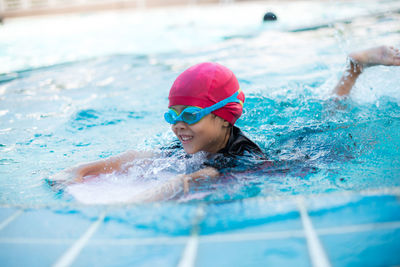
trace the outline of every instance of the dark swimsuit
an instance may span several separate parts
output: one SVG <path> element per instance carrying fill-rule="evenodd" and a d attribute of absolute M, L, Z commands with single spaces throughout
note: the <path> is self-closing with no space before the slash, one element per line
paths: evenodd
<path fill-rule="evenodd" d="M 226 146 L 215 154 L 211 154 L 202 166 L 213 167 L 222 172 L 229 171 L 235 169 L 242 171 L 248 170 L 261 163 L 264 163 L 267 159 L 265 155 L 259 147 L 259 146 L 245 136 L 241 130 L 237 127 L 233 126 Z M 182 144 L 178 141 L 166 148 L 160 149 L 165 152 L 167 156 L 172 156 L 178 152 L 180 154 L 183 149 Z"/>
<path fill-rule="evenodd" d="M 233 125 L 226 147 L 213 154 L 212 154 L 204 164 L 206 166 L 210 166 L 215 168 L 223 172 L 230 171 L 234 169 L 237 171 L 243 171 L 251 169 L 256 165 L 258 165 L 263 162 L 267 159 L 265 155 L 262 151 L 257 144 L 256 144 L 243 134 L 243 132 L 237 127 Z"/>
<path fill-rule="evenodd" d="M 242 156 L 246 154 L 260 157 L 264 158 L 265 156 L 257 144 L 256 144 L 244 135 L 242 131 L 237 127 L 233 126 L 231 130 L 230 136 L 226 146 L 224 148 L 217 152 L 222 154 L 225 156 Z"/>

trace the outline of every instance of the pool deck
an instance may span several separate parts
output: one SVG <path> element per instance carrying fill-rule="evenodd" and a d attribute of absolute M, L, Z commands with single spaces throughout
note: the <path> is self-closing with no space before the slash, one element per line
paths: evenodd
<path fill-rule="evenodd" d="M 8 7 L 5 0 L 0 0 L 0 18 L 6 19 L 10 18 L 30 16 L 53 15 L 73 13 L 80 13 L 130 9 L 136 9 L 141 10 L 149 8 L 160 8 L 178 6 L 186 6 L 218 4 L 238 4 L 248 2 L 262 2 L 274 4 L 281 2 L 312 1 L 317 2 L 330 1 L 328 0 L 104 0 L 96 2 L 92 0 L 87 0 L 73 1 L 69 2 L 60 0 L 15 0 L 9 1 L 14 5 Z M 340 0 L 343 1 L 352 1 L 350 0 Z"/>
<path fill-rule="evenodd" d="M 387 190 L 372 191 L 356 193 L 334 193 L 321 195 L 299 196 L 280 198 L 256 198 L 224 203 L 175 203 L 171 202 L 141 205 L 121 206 L 35 207 L 4 206 L 0 208 L 0 261 L 3 266 L 203 266 L 386 266 L 400 265 L 400 187 Z"/>
<path fill-rule="evenodd" d="M 167 0 L 169 1 L 161 0 L 105 0 L 96 2 L 89 0 L 74 1 L 68 2 L 57 1 L 48 2 L 45 0 L 24 0 L 14 0 L 16 6 L 8 8 L 4 1 L 3 5 L 1 2 L 5 0 L 0 0 L 0 17 L 7 18 L 43 15 L 50 15 L 72 13 L 92 12 L 113 10 L 132 9 L 136 9 L 155 8 L 175 6 L 194 5 L 200 5 L 222 3 L 229 3 L 234 1 L 226 0 Z M 5 6 L 2 11 L 1 6 Z M 17 3 L 21 1 L 21 5 Z M 33 2 L 30 5 L 29 2 Z"/>

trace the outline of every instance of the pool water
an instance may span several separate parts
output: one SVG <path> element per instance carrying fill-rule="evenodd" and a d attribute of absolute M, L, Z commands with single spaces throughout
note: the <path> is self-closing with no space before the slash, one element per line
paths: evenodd
<path fill-rule="evenodd" d="M 254 173 L 238 174 L 228 181 L 218 181 L 198 189 L 192 199 L 221 200 L 261 196 L 320 193 L 349 190 L 355 191 L 400 185 L 400 119 L 399 67 L 377 67 L 368 69 L 358 82 L 349 99 L 338 102 L 332 98 L 331 92 L 346 62 L 346 52 L 380 44 L 398 45 L 398 13 L 389 13 L 384 17 L 371 15 L 365 18 L 365 12 L 373 8 L 371 1 L 364 10 L 353 9 L 354 22 L 350 24 L 336 23 L 330 27 L 312 31 L 292 32 L 295 22 L 287 19 L 295 7 L 276 6 L 282 21 L 261 26 L 249 13 L 260 14 L 261 3 L 226 7 L 208 7 L 188 10 L 197 16 L 169 20 L 161 25 L 168 13 L 158 10 L 145 12 L 92 14 L 66 17 L 31 18 L 33 32 L 43 28 L 43 23 L 60 26 L 63 40 L 53 38 L 54 26 L 44 27 L 44 38 L 28 44 L 24 36 L 12 31 L 18 29 L 27 19 L 10 21 L 1 28 L 3 59 L 17 58 L 16 63 L 3 65 L 1 91 L 1 193 L 0 202 L 5 203 L 41 203 L 73 201 L 69 194 L 58 195 L 48 188 L 43 179 L 73 165 L 117 154 L 126 150 L 152 150 L 172 142 L 175 138 L 163 119 L 169 89 L 176 76 L 186 68 L 198 62 L 218 61 L 234 71 L 247 98 L 243 116 L 236 124 L 265 151 L 271 160 L 288 162 L 281 170 L 273 171 L 266 169 Z M 181 164 L 179 159 L 159 159 L 151 166 L 133 169 L 128 176 L 109 175 L 95 184 L 76 186 L 72 191 L 82 195 L 93 192 L 87 203 L 105 202 L 104 191 L 110 193 L 110 201 L 136 188 L 138 179 L 161 180 L 185 171 L 185 166 L 170 168 Z M 101 41 L 115 36 L 106 30 L 118 24 L 118 30 L 125 32 L 117 39 L 122 48 Z M 156 31 L 151 35 L 135 29 L 146 15 Z M 90 44 L 97 51 L 83 55 L 69 45 L 78 45 L 86 51 L 86 42 L 98 40 L 102 45 Z M 174 44 L 182 42 L 183 47 L 169 43 L 158 44 L 153 40 L 166 32 Z M 79 23 L 94 28 L 82 41 L 82 31 L 73 32 Z M 325 13 L 324 21 L 343 19 L 334 12 Z M 201 12 L 219 13 L 210 21 L 201 19 Z M 25 51 L 31 51 L 34 58 L 26 58 L 23 53 L 15 55 L 18 45 Z M 379 9 L 399 7 L 398 3 L 387 1 Z M 47 53 L 48 57 L 61 56 L 50 66 L 42 53 Z M 102 39 L 97 40 L 100 30 L 95 27 L 96 23 L 105 26 Z M 229 15 L 242 16 L 241 23 L 230 25 L 233 20 Z M 198 40 L 188 38 L 188 27 L 193 34 L 199 30 Z M 312 18 L 308 18 L 298 25 L 299 29 L 306 28 Z M 209 34 L 203 32 L 210 22 L 215 24 Z M 322 23 L 321 15 L 316 15 L 313 21 Z M 71 61 L 65 55 L 73 52 L 75 60 Z M 310 4 L 303 3 L 300 8 L 311 8 Z M 319 11 L 322 7 L 314 3 L 314 10 Z M 151 47 L 136 47 L 151 42 Z M 180 165 L 193 165 L 193 160 Z M 16 44 L 8 48 L 12 38 Z M 342 5 L 336 4 L 333 8 L 340 9 Z"/>
<path fill-rule="evenodd" d="M 399 264 L 400 215 L 400 67 L 376 67 L 365 70 L 348 99 L 336 100 L 331 93 L 346 65 L 346 55 L 351 51 L 384 44 L 400 47 L 400 3 L 396 1 L 284 1 L 129 11 L 13 19 L 0 26 L 0 206 L 0 261 L 7 266 L 35 265 L 76 266 L 225 266 L 295 265 L 306 266 L 385 266 Z M 115 155 L 128 150 L 153 150 L 170 144 L 175 137 L 163 118 L 168 102 L 167 96 L 174 79 L 189 66 L 203 61 L 216 61 L 232 69 L 246 95 L 244 113 L 236 124 L 262 148 L 271 160 L 285 163 L 248 173 L 236 173 L 196 187 L 189 194 L 170 201 L 138 205 L 128 204 L 130 196 L 200 165 L 204 155 L 199 154 L 187 159 L 157 158 L 151 162 L 137 160 L 128 173 L 105 175 L 83 184 L 72 185 L 61 190 L 53 190 L 44 179 L 74 165 Z M 278 21 L 271 24 L 260 24 L 266 10 L 276 11 Z"/>

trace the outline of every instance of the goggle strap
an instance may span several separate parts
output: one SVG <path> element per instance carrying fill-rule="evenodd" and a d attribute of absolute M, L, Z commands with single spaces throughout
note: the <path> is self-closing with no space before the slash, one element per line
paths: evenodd
<path fill-rule="evenodd" d="M 203 109 L 198 113 L 202 115 L 204 113 L 208 114 L 223 107 L 227 104 L 232 102 L 239 103 L 242 105 L 243 105 L 242 101 L 237 98 L 237 97 L 239 94 L 241 89 L 238 90 L 238 91 L 229 97 L 209 107 Z"/>

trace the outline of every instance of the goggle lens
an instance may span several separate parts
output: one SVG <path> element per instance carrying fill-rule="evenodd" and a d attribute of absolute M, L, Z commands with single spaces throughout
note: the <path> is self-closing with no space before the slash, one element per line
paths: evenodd
<path fill-rule="evenodd" d="M 182 116 L 183 121 L 187 122 L 189 124 L 194 123 L 196 120 L 196 116 L 197 118 L 196 114 L 195 114 L 191 112 L 183 111 L 181 116 Z"/>
<path fill-rule="evenodd" d="M 171 110 L 170 110 L 164 114 L 164 117 L 167 122 L 167 123 L 174 124 L 175 122 L 175 118 L 174 120 L 172 113 L 171 115 L 171 111 L 174 112 Z"/>
<path fill-rule="evenodd" d="M 171 124 L 175 124 L 179 121 L 181 121 L 185 122 L 189 124 L 193 124 L 197 122 L 202 118 L 198 119 L 197 112 L 202 109 L 195 107 L 189 107 L 185 109 L 184 109 L 180 115 L 178 115 L 176 111 L 172 109 L 171 109 L 167 112 L 164 115 L 164 117 L 167 122 Z"/>

